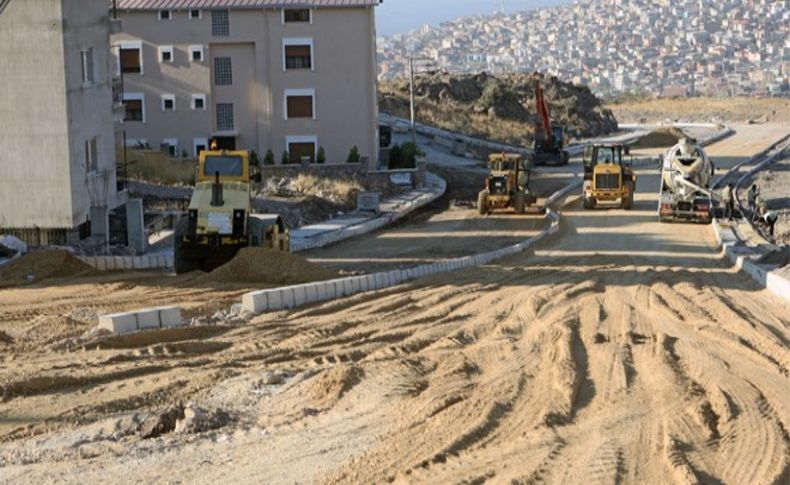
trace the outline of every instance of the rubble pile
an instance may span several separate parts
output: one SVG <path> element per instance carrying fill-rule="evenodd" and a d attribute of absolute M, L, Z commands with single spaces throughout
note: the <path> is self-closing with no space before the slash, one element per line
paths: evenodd
<path fill-rule="evenodd" d="M 472 74 L 451 74 L 444 72 L 432 72 L 417 76 L 415 80 L 416 109 L 418 121 L 473 136 L 479 136 L 508 143 L 528 144 L 533 141 L 534 126 L 538 122 L 534 98 L 535 85 L 538 80 L 543 84 L 545 95 L 550 106 L 552 121 L 565 125 L 570 135 L 578 138 L 598 136 L 616 131 L 618 127 L 614 114 L 585 86 L 579 86 L 537 73 L 514 73 L 494 76 L 486 73 Z M 409 111 L 409 80 L 399 79 L 383 83 L 380 87 L 380 110 L 399 116 L 406 117 Z"/>

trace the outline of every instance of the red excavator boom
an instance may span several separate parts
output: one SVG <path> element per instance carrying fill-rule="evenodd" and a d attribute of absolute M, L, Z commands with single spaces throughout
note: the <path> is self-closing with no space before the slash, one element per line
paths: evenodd
<path fill-rule="evenodd" d="M 536 81 L 535 94 L 536 104 L 536 108 L 542 124 L 543 134 L 543 144 L 549 148 L 552 144 L 552 135 L 550 118 L 548 106 L 544 96 L 543 90 L 540 81 Z"/>

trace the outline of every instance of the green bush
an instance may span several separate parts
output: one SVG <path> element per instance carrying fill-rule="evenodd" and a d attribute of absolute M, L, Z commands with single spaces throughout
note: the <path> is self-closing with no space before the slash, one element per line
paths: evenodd
<path fill-rule="evenodd" d="M 316 158 L 316 162 L 319 164 L 324 164 L 326 161 L 326 156 L 324 148 L 321 145 L 318 150 Z"/>
<path fill-rule="evenodd" d="M 359 163 L 361 159 L 358 148 L 355 144 L 351 149 L 347 158 L 346 163 L 352 164 L 353 163 Z"/>
<path fill-rule="evenodd" d="M 281 158 L 281 163 L 284 164 L 290 164 L 291 162 L 290 156 L 287 150 L 283 152 Z"/>
<path fill-rule="evenodd" d="M 258 155 L 256 151 L 251 149 L 249 158 L 250 160 L 250 165 L 253 166 L 257 166 L 260 164 L 260 160 Z"/>
<path fill-rule="evenodd" d="M 416 159 L 421 153 L 417 145 L 411 142 L 407 142 L 402 145 L 397 145 L 393 146 L 390 152 L 390 156 L 388 168 L 392 170 L 397 169 L 403 169 L 416 168 Z"/>
<path fill-rule="evenodd" d="M 263 161 L 264 165 L 274 165 L 274 155 L 271 149 L 268 149 L 266 153 Z"/>

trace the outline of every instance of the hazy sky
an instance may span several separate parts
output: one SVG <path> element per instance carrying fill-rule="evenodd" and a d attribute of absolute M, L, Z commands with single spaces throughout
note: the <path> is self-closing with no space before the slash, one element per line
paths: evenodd
<path fill-rule="evenodd" d="M 403 33 L 427 23 L 434 25 L 457 17 L 485 13 L 490 13 L 501 8 L 502 0 L 384 0 L 383 4 L 379 5 L 376 12 L 377 20 L 377 31 L 379 35 L 388 35 L 396 33 Z M 505 0 L 505 11 L 516 11 L 548 6 L 571 3 L 571 0 Z"/>

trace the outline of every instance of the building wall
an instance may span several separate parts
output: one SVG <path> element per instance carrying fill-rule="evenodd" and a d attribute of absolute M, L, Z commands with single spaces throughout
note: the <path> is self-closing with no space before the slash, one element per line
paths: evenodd
<path fill-rule="evenodd" d="M 129 139 L 144 139 L 155 148 L 163 139 L 177 138 L 181 147 L 188 143 L 190 155 L 193 138 L 211 138 L 216 130 L 216 102 L 233 101 L 239 148 L 254 149 L 262 154 L 271 148 L 278 164 L 289 136 L 315 136 L 326 152 L 329 162 L 344 162 L 352 145 L 358 146 L 361 154 L 370 158 L 373 166 L 378 150 L 374 8 L 313 8 L 313 22 L 305 24 L 282 24 L 282 10 L 231 10 L 230 15 L 230 36 L 214 37 L 211 33 L 211 11 L 202 11 L 202 19 L 190 19 L 187 11 L 173 11 L 172 20 L 159 20 L 156 11 L 122 12 L 123 32 L 113 37 L 113 44 L 132 41 L 143 42 L 143 75 L 124 75 L 125 92 L 145 93 L 146 122 L 125 122 L 124 127 Z M 287 38 L 313 38 L 313 70 L 287 71 L 283 70 L 283 39 Z M 316 117 L 312 119 L 284 120 L 284 94 L 286 89 L 314 89 Z M 232 87 L 214 86 L 212 69 L 214 57 L 231 54 L 234 78 Z M 207 111 L 199 114 L 185 108 L 192 92 L 208 94 Z M 157 50 L 163 45 L 174 45 L 176 62 L 174 66 L 160 66 Z M 178 62 L 179 58 L 188 59 L 190 45 L 206 45 L 206 54 L 204 63 Z M 176 94 L 178 107 L 175 113 L 161 113 L 160 96 L 167 93 Z"/>
<path fill-rule="evenodd" d="M 0 118 L 3 122 L 0 139 L 0 227 L 13 228 L 72 229 L 88 219 L 89 199 L 85 183 L 86 173 L 84 143 L 91 136 L 98 136 L 99 167 L 111 169 L 111 190 L 114 195 L 114 148 L 111 93 L 107 70 L 109 30 L 106 6 L 104 0 L 11 0 L 0 16 L 0 91 Z M 80 51 L 84 47 L 94 47 L 95 86 L 83 88 Z"/>

